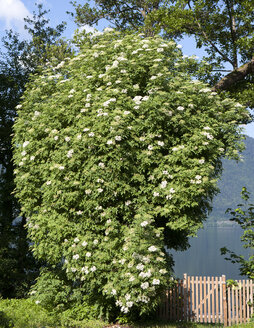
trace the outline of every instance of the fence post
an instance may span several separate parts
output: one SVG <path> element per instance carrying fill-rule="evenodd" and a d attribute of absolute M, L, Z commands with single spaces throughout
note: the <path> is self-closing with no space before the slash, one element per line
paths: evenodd
<path fill-rule="evenodd" d="M 224 326 L 227 326 L 228 321 L 227 318 L 227 305 L 226 288 L 226 276 L 224 275 L 222 275 L 222 285 L 223 301 L 223 314 L 224 322 Z"/>

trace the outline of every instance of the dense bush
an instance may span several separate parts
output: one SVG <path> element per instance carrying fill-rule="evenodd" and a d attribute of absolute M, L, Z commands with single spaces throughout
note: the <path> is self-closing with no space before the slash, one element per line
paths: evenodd
<path fill-rule="evenodd" d="M 100 321 L 92 319 L 92 313 L 89 308 L 84 304 L 78 306 L 74 306 L 68 310 L 60 312 L 45 310 L 40 304 L 36 304 L 32 299 L 13 299 L 11 300 L 0 300 L 0 328 L 30 328 L 53 327 L 64 327 L 95 328 L 102 328 L 107 323 Z"/>
<path fill-rule="evenodd" d="M 54 327 L 58 323 L 57 318 L 51 315 L 44 309 L 33 301 L 28 299 L 27 300 L 23 299 L 24 300 L 11 299 L 13 300 L 0 300 L 0 327 L 3 328 L 11 327 L 20 328 L 34 328 L 46 326 L 50 327 Z"/>
<path fill-rule="evenodd" d="M 160 37 L 145 38 L 141 35 L 125 35 L 110 31 L 98 36 L 79 36 L 80 53 L 72 59 L 68 58 L 59 64 L 51 62 L 41 75 L 35 76 L 27 87 L 23 103 L 19 105 L 14 137 L 17 192 L 24 213 L 29 219 L 27 224 L 35 257 L 62 269 L 68 280 L 73 281 L 72 288 L 82 294 L 85 300 L 96 306 L 101 314 L 110 313 L 117 317 L 120 313 L 129 315 L 147 313 L 156 307 L 163 289 L 169 285 L 172 272 L 172 262 L 165 249 L 180 246 L 186 236 L 195 233 L 206 216 L 212 198 L 216 191 L 216 180 L 220 172 L 222 157 L 226 154 L 236 157 L 240 135 L 239 123 L 248 120 L 248 114 L 242 106 L 229 99 L 223 99 L 201 82 L 192 79 L 187 70 L 192 60 L 183 58 L 181 51 L 175 42 L 165 42 Z M 40 288 L 40 278 L 34 289 L 34 298 L 44 304 L 46 289 Z"/>

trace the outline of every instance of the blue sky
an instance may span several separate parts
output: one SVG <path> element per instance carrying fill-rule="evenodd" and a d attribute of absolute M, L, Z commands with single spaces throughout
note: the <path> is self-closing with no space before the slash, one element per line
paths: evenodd
<path fill-rule="evenodd" d="M 11 28 L 19 33 L 21 37 L 27 38 L 26 33 L 23 28 L 24 21 L 23 20 L 24 17 L 32 15 L 32 13 L 35 9 L 35 2 L 39 3 L 43 3 L 45 9 L 50 10 L 50 12 L 48 16 L 52 25 L 55 26 L 63 21 L 67 21 L 67 27 L 64 35 L 67 39 L 71 38 L 77 26 L 69 15 L 67 15 L 66 11 L 73 11 L 73 7 L 70 3 L 70 0 L 0 0 L 0 39 L 4 36 L 5 32 L 4 31 Z M 186 39 L 179 43 L 181 43 L 183 47 L 182 49 L 184 54 L 188 55 L 192 55 L 194 54 L 200 57 L 205 53 L 200 50 L 195 48 L 195 44 L 193 40 L 189 39 Z M 254 138 L 254 122 L 246 127 L 246 134 Z M 98 26 L 98 29 L 101 30 L 108 24 L 104 21 L 103 23 Z M 84 4 L 85 0 L 77 1 Z"/>

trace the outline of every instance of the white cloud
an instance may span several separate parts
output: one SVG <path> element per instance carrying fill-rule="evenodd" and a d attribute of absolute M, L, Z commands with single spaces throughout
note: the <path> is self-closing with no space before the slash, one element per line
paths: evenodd
<path fill-rule="evenodd" d="M 85 30 L 87 33 L 91 33 L 89 32 L 93 33 L 96 33 L 97 31 L 95 28 L 88 25 L 83 25 L 79 28 L 79 32 L 81 32 Z"/>
<path fill-rule="evenodd" d="M 5 27 L 5 28 L 9 29 L 10 28 L 15 28 L 19 30 L 19 31 L 23 29 L 24 22 L 23 19 L 28 16 L 30 15 L 30 13 L 24 4 L 21 0 L 0 0 L 0 20 L 4 21 Z"/>

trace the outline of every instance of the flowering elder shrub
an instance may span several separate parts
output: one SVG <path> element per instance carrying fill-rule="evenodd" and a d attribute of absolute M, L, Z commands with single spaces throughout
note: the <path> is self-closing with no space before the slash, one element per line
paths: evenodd
<path fill-rule="evenodd" d="M 192 79 L 187 72 L 188 62 L 175 42 L 165 42 L 159 37 L 147 39 L 140 35 L 123 35 L 113 31 L 102 35 L 80 39 L 81 49 L 77 56 L 57 64 L 52 63 L 39 75 L 34 76 L 27 88 L 22 105 L 18 109 L 18 118 L 15 123 L 15 137 L 14 141 L 17 191 L 24 212 L 29 218 L 27 225 L 35 256 L 51 264 L 60 266 L 82 291 L 95 302 L 114 303 L 122 313 L 127 314 L 134 312 L 145 313 L 157 304 L 161 291 L 167 286 L 171 273 L 170 259 L 163 246 L 172 247 L 171 237 L 174 232 L 194 233 L 201 225 L 216 189 L 216 180 L 220 171 L 222 157 L 226 154 L 237 157 L 238 142 L 241 138 L 238 123 L 248 121 L 248 114 L 242 106 L 229 99 L 223 99 L 201 82 Z"/>

